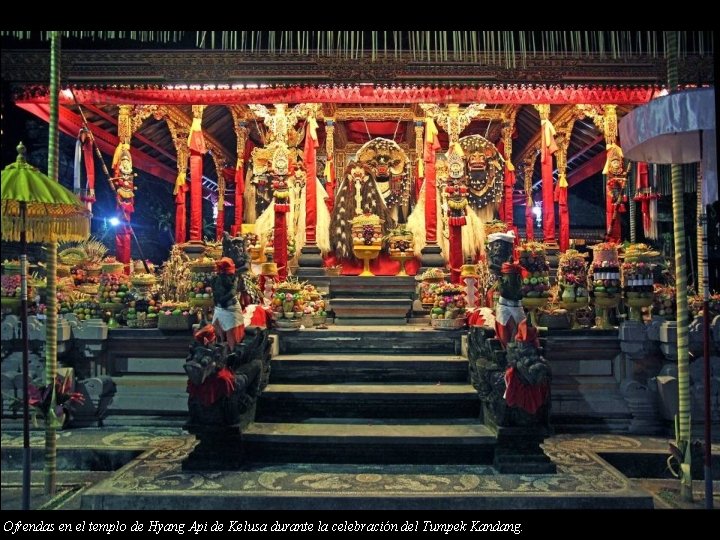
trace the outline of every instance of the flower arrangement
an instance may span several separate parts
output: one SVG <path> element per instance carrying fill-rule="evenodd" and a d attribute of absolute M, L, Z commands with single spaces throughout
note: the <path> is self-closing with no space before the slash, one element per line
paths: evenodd
<path fill-rule="evenodd" d="M 62 428 L 70 419 L 74 406 L 84 404 L 84 397 L 82 393 L 74 391 L 74 378 L 70 375 L 64 375 L 57 374 L 54 385 L 50 384 L 44 385 L 33 382 L 28 385 L 28 403 L 31 410 L 34 426 L 38 425 L 38 418 L 45 419 L 49 427 Z M 18 411 L 24 406 L 22 398 L 13 398 L 10 403 L 11 410 Z"/>
<path fill-rule="evenodd" d="M 697 317 L 703 315 L 703 306 L 704 300 L 702 295 L 695 295 L 689 298 L 689 306 L 693 317 Z M 720 293 L 715 293 L 710 296 L 708 308 L 710 322 L 715 316 L 720 315 Z"/>
<path fill-rule="evenodd" d="M 189 291 L 191 287 L 189 259 L 180 246 L 174 245 L 171 250 L 169 258 L 164 264 L 160 273 L 159 286 L 159 294 L 164 300 L 178 302 L 182 302 L 187 301 Z"/>
<path fill-rule="evenodd" d="M 653 315 L 657 315 L 671 321 L 676 319 L 677 308 L 676 301 L 676 288 L 673 286 L 663 286 L 655 283 L 654 288 L 654 296 L 652 310 Z"/>
<path fill-rule="evenodd" d="M 558 295 L 560 299 L 566 302 L 575 302 L 577 298 L 587 298 L 587 264 L 585 260 L 584 255 L 573 249 L 569 249 L 560 256 L 558 270 Z"/>

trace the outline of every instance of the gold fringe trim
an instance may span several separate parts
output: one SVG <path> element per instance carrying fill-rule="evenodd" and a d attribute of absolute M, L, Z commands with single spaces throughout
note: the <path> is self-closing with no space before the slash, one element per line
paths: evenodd
<path fill-rule="evenodd" d="M 88 219 L 80 219 L 76 217 L 68 218 L 47 216 L 42 218 L 36 217 L 26 219 L 26 240 L 31 243 L 40 243 L 56 241 L 78 241 L 87 239 L 90 235 L 90 223 Z M 23 220 L 18 216 L 3 216 L 1 229 L 2 233 L 2 240 L 20 242 L 20 236 L 23 229 Z"/>

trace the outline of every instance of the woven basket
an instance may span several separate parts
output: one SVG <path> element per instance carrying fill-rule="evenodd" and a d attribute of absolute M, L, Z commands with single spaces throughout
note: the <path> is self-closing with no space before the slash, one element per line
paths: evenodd
<path fill-rule="evenodd" d="M 185 331 L 190 329 L 194 321 L 194 317 L 191 315 L 186 316 L 182 315 L 167 315 L 163 313 L 160 313 L 157 322 L 158 328 L 162 330 L 174 330 Z"/>
<path fill-rule="evenodd" d="M 458 317 L 460 318 L 446 319 L 431 319 L 431 325 L 433 329 L 442 330 L 455 330 L 463 328 L 465 325 L 465 317 Z"/>
<path fill-rule="evenodd" d="M 214 306 L 214 302 L 212 298 L 196 298 L 198 297 L 189 299 L 189 304 L 194 307 L 199 307 L 206 308 Z"/>
<path fill-rule="evenodd" d="M 116 262 L 114 263 L 103 263 L 101 267 L 102 273 L 109 274 L 122 273 L 124 269 L 124 264 L 120 262 Z"/>

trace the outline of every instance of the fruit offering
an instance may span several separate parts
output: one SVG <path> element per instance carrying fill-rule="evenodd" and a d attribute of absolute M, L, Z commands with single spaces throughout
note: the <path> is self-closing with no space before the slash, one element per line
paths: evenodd
<path fill-rule="evenodd" d="M 610 242 L 596 245 L 593 249 L 593 261 L 591 267 L 591 273 L 588 279 L 589 287 L 592 296 L 601 297 L 612 297 L 619 293 L 621 289 L 621 285 L 620 264 L 618 258 L 618 252 L 616 244 Z"/>
<path fill-rule="evenodd" d="M 558 277 L 559 294 L 561 299 L 566 302 L 582 301 L 577 299 L 587 298 L 587 264 L 583 255 L 573 249 L 569 249 L 559 258 Z"/>
<path fill-rule="evenodd" d="M 434 296 L 433 306 L 431 309 L 431 319 L 452 319 L 464 317 L 466 304 L 464 292 L 460 286 L 453 284 L 443 283 L 441 284 L 435 284 L 433 288 Z"/>
<path fill-rule="evenodd" d="M 352 221 L 352 240 L 354 245 L 380 245 L 382 241 L 382 233 L 381 220 L 377 215 L 371 214 L 356 216 Z"/>
<path fill-rule="evenodd" d="M 519 252 L 519 263 L 524 268 L 521 292 L 524 298 L 549 298 L 550 294 L 550 286 L 549 269 L 543 244 L 536 242 L 529 242 L 522 245 Z"/>

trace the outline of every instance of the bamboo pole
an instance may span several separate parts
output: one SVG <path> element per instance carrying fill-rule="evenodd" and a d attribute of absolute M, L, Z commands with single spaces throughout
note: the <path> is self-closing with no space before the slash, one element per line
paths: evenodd
<path fill-rule="evenodd" d="M 47 280 L 45 362 L 45 375 L 46 383 L 54 389 L 57 372 L 57 285 L 56 281 L 57 261 L 57 241 L 52 241 L 47 244 L 47 257 L 46 264 Z M 50 84 L 49 88 L 50 102 L 49 134 L 48 145 L 48 176 L 52 179 L 58 181 L 58 152 L 59 134 L 58 130 L 60 55 L 60 37 L 58 31 L 51 31 L 50 61 Z M 54 415 L 48 414 L 46 419 L 45 430 L 45 449 L 44 480 L 45 494 L 52 495 L 56 493 L 56 460 L 57 456 L 56 437 L 56 429 L 52 419 Z M 53 392 L 50 406 L 53 413 L 56 403 L 55 392 Z"/>
<path fill-rule="evenodd" d="M 684 461 L 681 465 L 680 479 L 681 485 L 681 497 L 686 501 L 692 501 L 692 478 L 690 472 L 690 441 L 691 437 L 689 372 L 688 331 L 689 322 L 688 317 L 686 247 L 684 225 L 684 206 L 683 202 L 684 188 L 681 165 L 674 163 L 671 167 L 672 201 L 674 228 L 673 227 L 675 256 L 677 323 L 679 410 L 676 436 L 680 450 L 683 454 Z M 668 89 L 672 94 L 678 87 L 678 51 L 677 34 L 674 30 L 665 32 L 667 45 L 666 52 L 668 76 Z"/>

